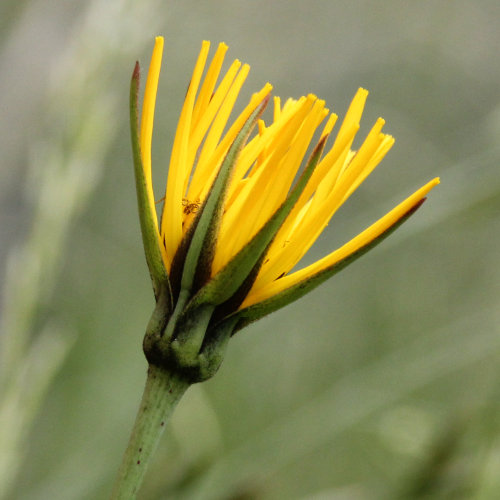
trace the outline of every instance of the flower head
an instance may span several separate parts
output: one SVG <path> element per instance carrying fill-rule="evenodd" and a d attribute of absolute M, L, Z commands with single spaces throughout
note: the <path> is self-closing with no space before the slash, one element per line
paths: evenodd
<path fill-rule="evenodd" d="M 204 331 L 192 347 L 198 356 L 223 329 L 225 339 L 244 325 L 296 299 L 322 282 L 380 241 L 405 220 L 421 205 L 426 195 L 440 180 L 433 179 L 349 242 L 316 262 L 297 271 L 292 271 L 317 239 L 335 213 L 381 161 L 394 143 L 393 137 L 382 132 L 384 120 L 378 119 L 356 152 L 352 148 L 368 93 L 365 89 L 358 89 L 333 141 L 327 141 L 339 118 L 325 107 L 325 102 L 310 94 L 297 100 L 289 99 L 283 103 L 274 96 L 272 118 L 267 124 L 261 116 L 273 89 L 268 82 L 252 99 L 231 125 L 229 120 L 239 92 L 249 72 L 249 66 L 234 60 L 224 75 L 220 74 L 227 46 L 221 43 L 207 68 L 209 42 L 203 42 L 186 95 L 173 145 L 161 218 L 157 218 L 151 171 L 151 147 L 155 104 L 164 39 L 157 37 L 146 85 L 139 132 L 137 121 L 138 66 L 134 72 L 132 99 L 132 136 L 143 241 L 157 299 L 168 312 L 159 336 L 170 341 L 191 342 L 178 330 L 179 318 L 203 317 Z M 308 159 L 304 161 L 314 138 L 319 138 Z"/>

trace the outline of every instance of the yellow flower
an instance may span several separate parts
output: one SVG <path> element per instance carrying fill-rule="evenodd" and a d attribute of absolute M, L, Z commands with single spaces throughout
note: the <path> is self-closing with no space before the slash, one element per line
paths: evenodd
<path fill-rule="evenodd" d="M 157 222 L 151 174 L 151 147 L 155 104 L 163 47 L 163 38 L 157 36 L 146 84 L 140 129 L 140 151 L 149 205 L 156 223 L 158 243 L 167 274 L 171 273 L 175 255 L 205 201 L 220 167 L 232 144 L 249 118 L 268 98 L 272 88 L 268 82 L 254 97 L 230 127 L 228 122 L 238 94 L 249 71 L 249 65 L 234 61 L 217 85 L 227 46 L 220 44 L 203 79 L 210 43 L 203 42 L 184 102 L 172 150 L 161 220 Z M 320 260 L 295 272 L 291 272 L 322 232 L 333 215 L 381 161 L 394 143 L 393 137 L 382 132 L 384 120 L 379 118 L 357 151 L 351 150 L 368 93 L 365 89 L 358 89 L 330 148 L 319 161 L 301 194 L 269 245 L 250 288 L 238 306 L 240 310 L 256 305 L 300 284 L 345 260 L 376 240 L 416 207 L 440 180 L 433 179 L 356 237 Z M 297 100 L 289 99 L 282 105 L 279 98 L 275 96 L 273 115 L 269 123 L 259 120 L 257 133 L 242 149 L 231 169 L 231 177 L 224 195 L 223 208 L 209 274 L 212 279 L 245 247 L 286 200 L 314 136 L 325 140 L 337 123 L 337 115 L 328 111 L 324 102 L 312 94 Z"/>

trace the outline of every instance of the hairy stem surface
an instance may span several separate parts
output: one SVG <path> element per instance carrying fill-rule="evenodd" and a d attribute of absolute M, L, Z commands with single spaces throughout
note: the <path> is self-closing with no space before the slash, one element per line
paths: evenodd
<path fill-rule="evenodd" d="M 135 499 L 150 459 L 154 452 L 168 420 L 180 399 L 190 384 L 185 380 L 176 375 L 154 365 L 150 365 L 145 388 L 143 396 L 130 439 L 121 464 L 110 500 L 131 500 Z"/>

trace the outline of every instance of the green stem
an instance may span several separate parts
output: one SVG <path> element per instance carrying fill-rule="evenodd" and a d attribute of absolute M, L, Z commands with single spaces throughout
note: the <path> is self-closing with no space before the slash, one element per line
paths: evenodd
<path fill-rule="evenodd" d="M 178 376 L 154 365 L 150 365 L 143 397 L 141 403 L 132 432 L 111 496 L 111 500 L 131 500 L 135 499 L 150 459 L 154 452 L 165 427 L 166 422 L 172 413 L 180 399 L 190 384 Z"/>

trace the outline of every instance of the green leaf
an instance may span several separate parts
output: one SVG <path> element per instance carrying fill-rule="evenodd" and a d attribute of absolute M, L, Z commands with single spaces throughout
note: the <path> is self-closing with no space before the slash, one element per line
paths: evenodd
<path fill-rule="evenodd" d="M 293 208 L 307 184 L 314 170 L 320 159 L 327 137 L 325 135 L 320 141 L 313 152 L 301 176 L 287 198 L 255 236 L 229 262 L 215 277 L 204 286 L 189 305 L 193 307 L 206 303 L 218 305 L 230 299 L 237 291 L 254 269 L 256 265 L 261 263 L 263 254 L 265 253 L 280 227 Z"/>
<path fill-rule="evenodd" d="M 169 297 L 167 303 L 170 311 L 172 307 L 171 289 L 167 272 L 165 268 L 159 244 L 157 224 L 156 219 L 151 211 L 151 206 L 148 198 L 147 187 L 143 167 L 140 148 L 138 125 L 139 114 L 138 111 L 138 95 L 140 80 L 140 67 L 137 61 L 132 77 L 130 91 L 130 119 L 131 137 L 138 208 L 143 243 L 146 259 L 150 274 L 156 299 L 158 299 L 161 294 L 165 294 Z"/>
<path fill-rule="evenodd" d="M 243 328 L 249 324 L 287 305 L 303 296 L 346 267 L 380 243 L 407 220 L 425 202 L 425 197 L 417 203 L 407 212 L 376 238 L 345 258 L 338 262 L 288 288 L 268 299 L 236 312 L 232 315 L 227 317 L 224 321 L 230 320 L 235 316 L 239 316 L 239 321 L 233 333 Z"/>

